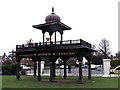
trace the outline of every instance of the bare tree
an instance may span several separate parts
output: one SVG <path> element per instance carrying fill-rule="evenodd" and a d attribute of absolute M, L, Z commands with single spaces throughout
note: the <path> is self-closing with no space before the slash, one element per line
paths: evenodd
<path fill-rule="evenodd" d="M 97 47 L 93 44 L 91 47 L 91 49 L 95 50 L 96 48 Z M 97 52 L 92 52 L 92 55 L 95 55 L 96 53 Z"/>
<path fill-rule="evenodd" d="M 91 50 L 92 48 L 93 50 L 97 48 L 96 47 L 94 44 L 91 46 Z"/>
<path fill-rule="evenodd" d="M 108 58 L 110 54 L 110 45 L 108 40 L 105 39 L 107 38 L 103 38 L 99 44 L 99 49 L 102 53 L 104 56 L 103 58 Z"/>

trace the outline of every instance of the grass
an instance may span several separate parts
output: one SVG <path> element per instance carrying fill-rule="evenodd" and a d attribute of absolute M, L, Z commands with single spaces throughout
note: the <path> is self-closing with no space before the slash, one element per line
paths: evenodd
<path fill-rule="evenodd" d="M 6 76 L 2 76 L 2 88 L 118 88 L 118 78 L 108 77 L 110 78 L 106 77 L 93 77 L 92 80 L 88 80 L 88 78 L 86 77 L 83 78 L 84 82 L 84 84 L 80 84 L 68 82 L 39 82 L 32 76 L 21 76 L 21 80 L 16 80 L 16 76 L 10 75 L 12 76 L 8 75 L 4 75 Z M 73 79 L 78 80 L 78 77 L 72 76 L 68 77 L 66 78 L 68 79 L 73 80 L 75 80 Z M 56 79 L 62 79 L 62 77 L 61 76 L 57 76 Z M 45 76 L 41 78 L 48 78 L 46 79 L 50 78 L 48 76 Z"/>

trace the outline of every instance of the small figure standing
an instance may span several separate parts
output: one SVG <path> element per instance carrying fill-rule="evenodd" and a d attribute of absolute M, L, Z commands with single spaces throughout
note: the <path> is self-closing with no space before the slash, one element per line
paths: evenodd
<path fill-rule="evenodd" d="M 4 55 L 3 54 L 1 62 L 3 62 L 7 60 L 7 57 L 5 52 Z"/>
<path fill-rule="evenodd" d="M 27 44 L 33 45 L 31 44 L 33 44 L 33 40 L 31 38 L 28 42 L 27 40 Z"/>

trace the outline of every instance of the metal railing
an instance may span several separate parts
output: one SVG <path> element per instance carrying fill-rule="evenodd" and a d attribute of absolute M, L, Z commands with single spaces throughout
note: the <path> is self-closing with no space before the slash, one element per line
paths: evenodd
<path fill-rule="evenodd" d="M 43 42 L 36 43 L 28 44 L 16 45 L 16 48 L 19 48 L 17 49 L 21 48 L 34 47 L 40 46 L 51 45 L 65 45 L 70 44 L 68 45 L 76 44 L 80 44 L 88 47 L 92 47 L 90 46 L 92 45 L 87 42 L 82 40 L 82 39 L 79 39 L 75 40 L 67 40 L 60 42 L 62 41 L 50 42 L 44 42 L 44 45 Z"/>

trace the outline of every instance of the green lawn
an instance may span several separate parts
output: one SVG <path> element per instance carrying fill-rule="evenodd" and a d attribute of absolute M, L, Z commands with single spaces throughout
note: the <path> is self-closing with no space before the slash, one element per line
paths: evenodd
<path fill-rule="evenodd" d="M 32 76 L 21 76 L 21 80 L 16 80 L 16 76 L 4 75 L 6 76 L 2 76 L 2 88 L 118 88 L 118 78 L 109 77 L 111 78 L 103 77 L 93 77 L 92 80 L 88 80 L 88 78 L 86 77 L 83 78 L 84 82 L 84 84 L 80 84 L 67 82 L 39 82 Z M 70 76 L 72 77 L 67 77 L 67 79 L 71 79 L 74 80 L 74 79 L 78 80 L 78 77 Z M 56 79 L 62 79 L 62 77 L 58 76 L 57 75 Z M 41 77 L 44 78 L 50 78 L 47 76 L 43 76 L 45 77 Z"/>

